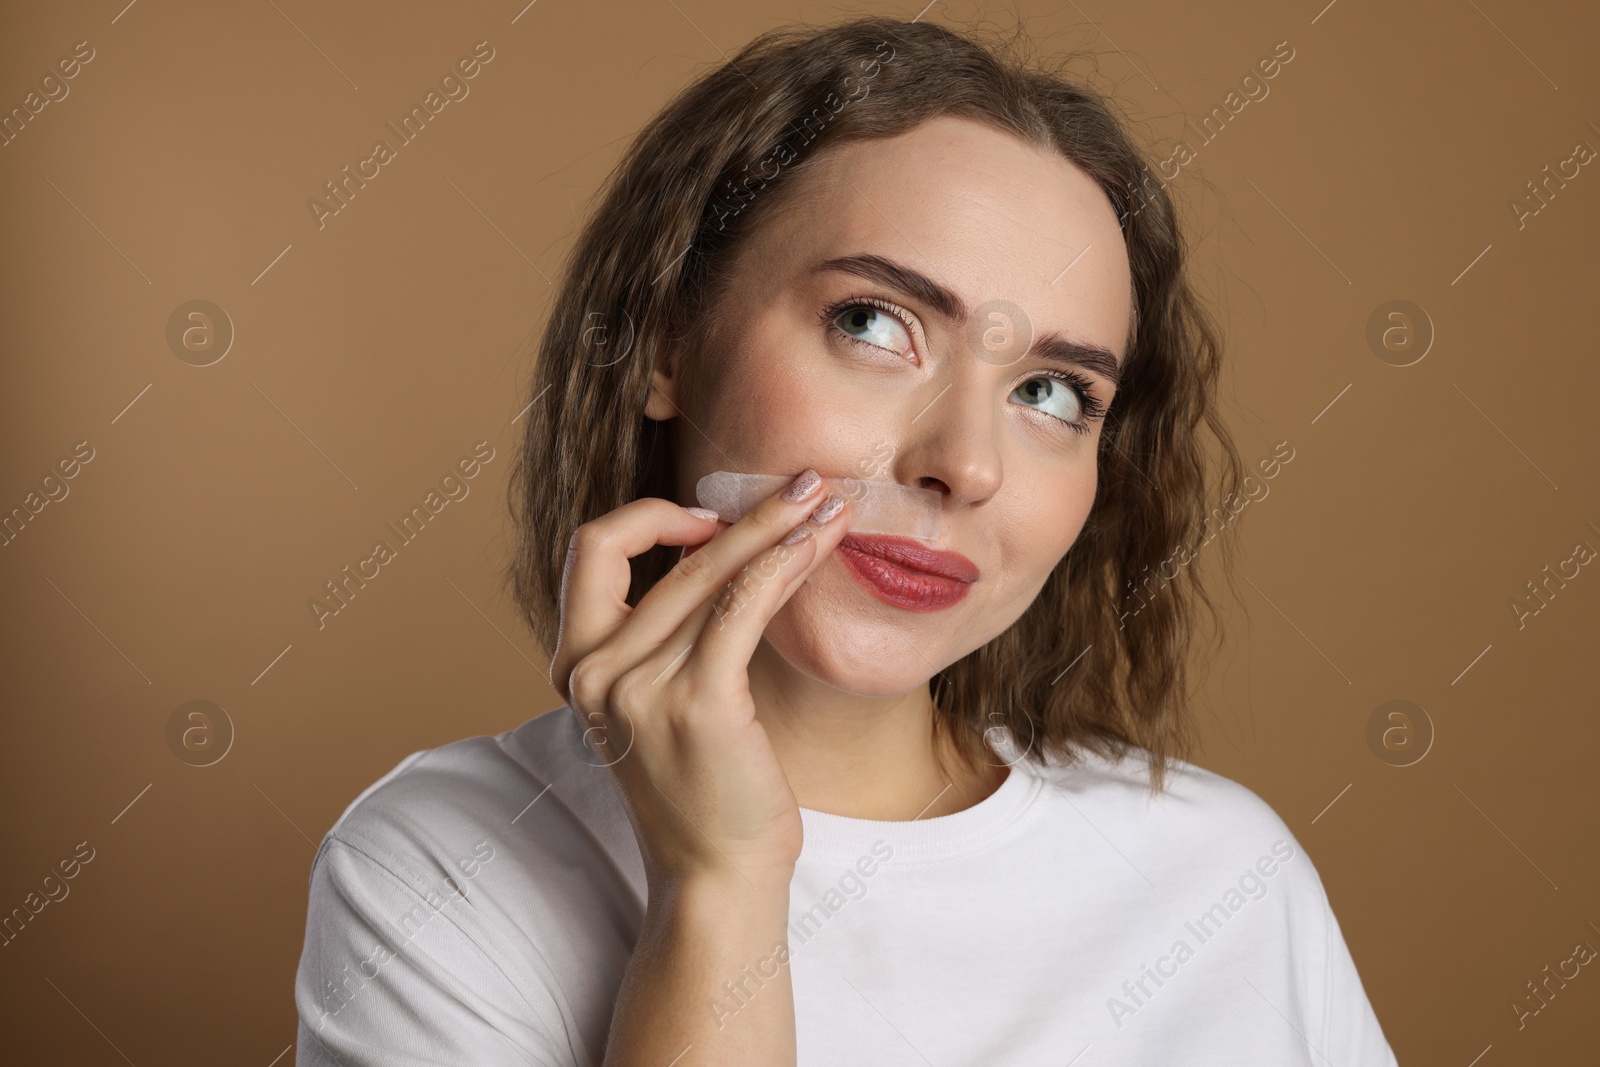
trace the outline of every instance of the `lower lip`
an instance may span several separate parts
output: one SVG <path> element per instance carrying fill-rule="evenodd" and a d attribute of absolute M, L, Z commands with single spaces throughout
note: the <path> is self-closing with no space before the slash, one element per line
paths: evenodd
<path fill-rule="evenodd" d="M 946 609 L 966 596 L 971 584 L 943 577 L 905 569 L 882 558 L 840 544 L 834 549 L 844 566 L 863 587 L 884 602 L 911 611 L 934 612 Z"/>

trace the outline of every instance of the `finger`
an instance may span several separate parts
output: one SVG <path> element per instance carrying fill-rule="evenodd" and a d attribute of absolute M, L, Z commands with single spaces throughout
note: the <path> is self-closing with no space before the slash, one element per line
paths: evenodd
<path fill-rule="evenodd" d="M 816 476 L 812 490 L 796 501 L 785 499 L 783 489 L 756 503 L 746 514 L 691 555 L 686 555 L 644 595 L 629 619 L 625 643 L 640 659 L 679 629 L 691 614 L 719 591 L 760 552 L 771 548 L 781 539 L 807 520 L 829 495 L 824 481 Z M 849 508 L 844 506 L 835 521 L 847 524 Z"/>
<path fill-rule="evenodd" d="M 825 561 L 848 531 L 848 518 L 842 515 L 818 529 L 796 548 L 802 549 L 793 559 L 784 561 L 775 579 L 756 583 L 752 589 L 728 594 L 726 607 L 707 621 L 682 669 L 704 673 L 704 677 L 717 678 L 736 676 L 743 679 L 751 659 L 772 619 L 788 600 Z M 806 543 L 814 543 L 815 548 L 804 550 Z"/>
<path fill-rule="evenodd" d="M 709 537 L 704 540 L 691 544 L 685 546 L 680 555 L 680 560 L 692 554 L 699 549 L 703 547 L 710 539 Z M 711 534 L 712 538 L 724 530 L 730 528 L 731 524 L 718 518 L 715 522 L 716 528 Z"/>
<path fill-rule="evenodd" d="M 738 573 L 719 594 L 700 606 L 659 650 L 640 665 L 654 679 L 669 678 L 686 671 L 704 672 L 703 677 L 742 679 L 751 658 L 773 616 L 825 560 L 848 531 L 848 519 L 842 514 L 821 527 L 808 525 L 812 535 L 794 545 L 780 544 L 760 554 Z"/>
<path fill-rule="evenodd" d="M 560 639 L 552 667 L 552 681 L 565 698 L 566 679 L 572 665 L 605 640 L 633 611 L 626 602 L 632 576 L 628 560 L 658 545 L 700 545 L 713 535 L 716 521 L 698 517 L 677 504 L 661 498 L 639 498 L 579 527 L 570 541 L 564 565 L 560 601 Z"/>
<path fill-rule="evenodd" d="M 731 625 L 763 627 L 768 603 L 773 600 L 772 587 L 787 584 L 797 579 L 815 553 L 816 536 L 812 535 L 793 545 L 779 545 L 761 553 L 744 567 L 717 593 L 695 607 L 675 632 L 662 642 L 633 669 L 642 677 L 647 677 L 653 686 L 688 669 L 708 633 L 715 633 Z M 729 673 L 725 678 L 740 680 L 743 674 Z"/>

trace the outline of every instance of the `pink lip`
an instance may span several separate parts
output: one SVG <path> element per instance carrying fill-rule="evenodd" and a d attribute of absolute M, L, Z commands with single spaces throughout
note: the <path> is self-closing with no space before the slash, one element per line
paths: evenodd
<path fill-rule="evenodd" d="M 836 550 L 841 561 L 857 581 L 884 602 L 910 610 L 928 612 L 943 610 L 962 599 L 979 576 L 979 568 L 961 553 L 930 549 L 910 539 L 885 536 L 845 535 Z"/>

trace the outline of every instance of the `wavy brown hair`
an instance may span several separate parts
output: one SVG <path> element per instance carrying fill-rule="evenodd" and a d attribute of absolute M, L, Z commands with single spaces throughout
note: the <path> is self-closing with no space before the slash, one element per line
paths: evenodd
<path fill-rule="evenodd" d="M 1099 435 L 1097 495 L 1081 533 L 1022 616 L 1003 633 L 928 679 L 937 712 L 933 726 L 970 763 L 992 756 L 987 730 L 1002 726 L 1030 758 L 1072 761 L 1074 743 L 1115 758 L 1132 746 L 1147 750 L 1152 793 L 1164 788 L 1169 762 L 1193 748 L 1187 674 L 1202 607 L 1218 622 L 1218 610 L 1186 557 L 1168 572 L 1217 499 L 1238 494 L 1245 471 L 1216 406 L 1221 354 L 1218 333 L 1186 278 L 1186 246 L 1164 184 L 1155 181 L 1117 113 L 1100 93 L 1025 55 L 1018 38 L 992 43 L 933 24 L 872 17 L 823 28 L 785 28 L 765 33 L 676 95 L 637 136 L 607 180 L 600 203 L 573 246 L 538 348 L 526 424 L 508 492 L 517 545 L 506 575 L 515 600 L 546 654 L 555 655 L 563 569 L 569 540 L 576 527 L 643 495 L 675 499 L 674 458 L 665 425 L 643 416 L 656 356 L 668 350 L 696 351 L 709 335 L 737 253 L 767 213 L 782 209 L 822 149 L 850 141 L 895 136 L 939 115 L 973 119 L 1068 158 L 1097 181 L 1119 216 L 1130 262 L 1134 313 L 1121 384 Z M 677 562 L 677 548 L 658 546 L 633 560 L 631 605 Z M 1230 568 L 1233 543 L 1223 538 L 1220 562 Z M 1215 448 L 1201 449 L 1202 426 Z"/>

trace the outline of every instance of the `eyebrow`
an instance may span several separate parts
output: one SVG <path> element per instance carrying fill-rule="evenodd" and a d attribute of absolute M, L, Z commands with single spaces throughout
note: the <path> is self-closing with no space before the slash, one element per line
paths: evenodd
<path fill-rule="evenodd" d="M 839 271 L 884 284 L 908 295 L 959 325 L 965 325 L 970 315 L 969 309 L 954 291 L 919 271 L 876 254 L 860 253 L 827 260 L 817 265 L 812 272 Z M 1050 330 L 1035 338 L 1026 356 L 1081 366 L 1103 376 L 1115 387 L 1120 382 L 1121 368 L 1115 354 L 1103 346 L 1070 339 Z"/>

